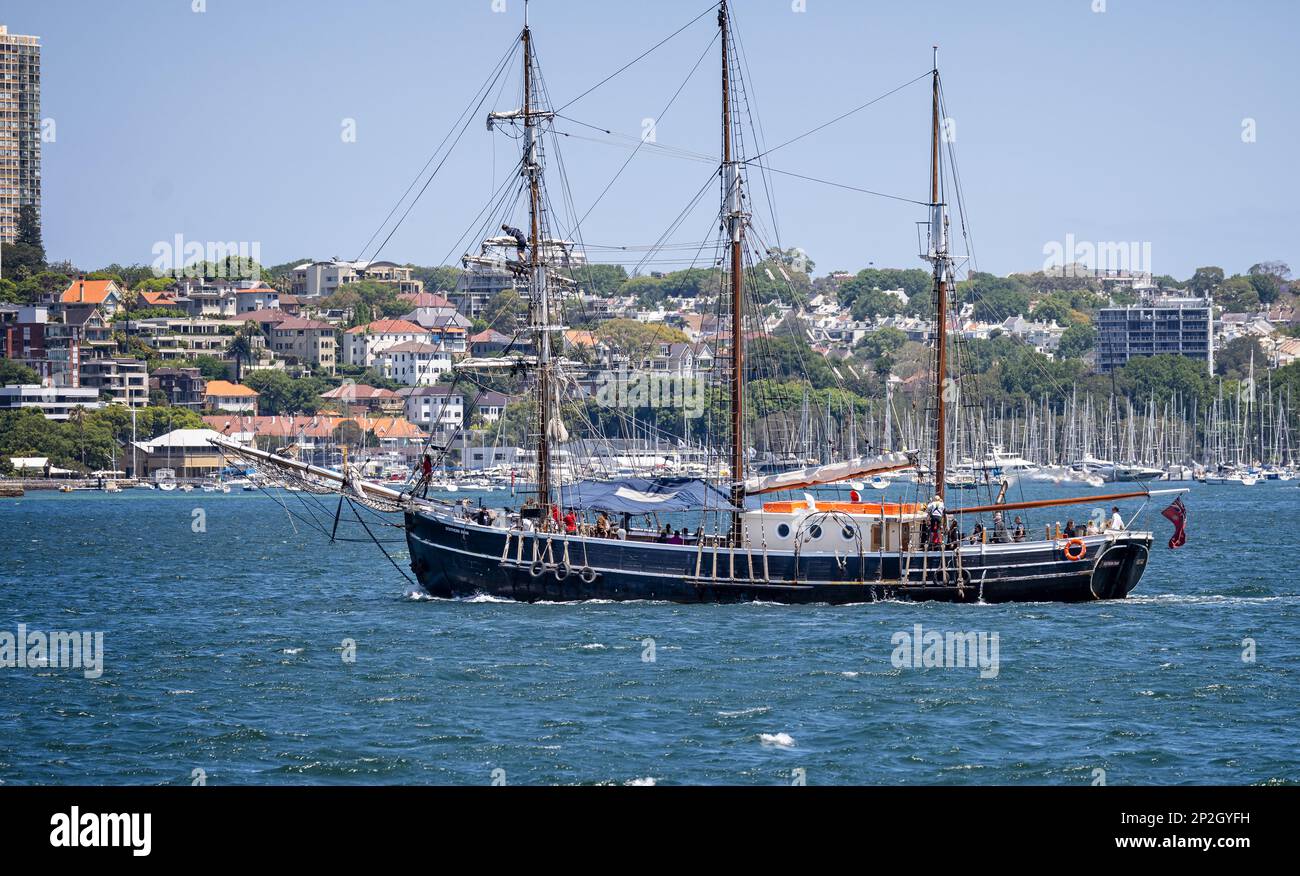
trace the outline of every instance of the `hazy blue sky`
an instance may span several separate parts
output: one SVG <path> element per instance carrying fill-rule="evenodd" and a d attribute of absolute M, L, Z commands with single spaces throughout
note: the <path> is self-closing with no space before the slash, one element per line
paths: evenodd
<path fill-rule="evenodd" d="M 924 3 L 806 0 L 806 12 L 793 12 L 791 0 L 737 0 L 733 5 L 768 146 L 781 142 L 928 70 L 931 44 L 937 43 L 980 268 L 1000 273 L 1040 267 L 1046 243 L 1065 240 L 1150 242 L 1155 272 L 1187 277 L 1198 264 L 1219 264 L 1231 273 L 1264 259 L 1283 259 L 1298 267 L 1297 70 L 1294 52 L 1300 3 L 1109 0 L 1095 13 L 1095 0 L 992 0 Z M 303 256 L 355 258 L 521 27 L 523 0 L 206 0 L 206 12 L 192 12 L 192 0 L 2 0 L 0 24 L 43 38 L 43 116 L 54 120 L 57 139 L 45 145 L 43 221 L 48 254 L 85 266 L 152 261 L 155 241 L 258 241 L 266 265 Z M 544 74 L 556 104 L 565 103 L 705 9 L 708 0 L 533 0 L 531 17 Z M 662 49 L 564 112 L 574 119 L 634 136 L 654 116 L 658 143 L 713 154 L 717 152 L 717 59 L 711 52 L 666 116 L 660 113 L 717 31 L 710 14 Z M 772 167 L 915 198 L 925 198 L 929 94 L 920 83 L 770 157 Z M 803 246 L 822 271 L 867 265 L 915 266 L 917 207 L 779 176 L 774 190 L 783 244 Z M 382 256 L 427 265 L 460 255 L 456 244 L 516 156 L 514 141 L 489 134 L 480 118 Z M 601 244 L 647 244 L 656 241 L 709 175 L 707 164 L 656 155 L 637 158 L 584 223 L 584 240 Z M 631 148 L 569 137 L 562 148 L 577 212 L 586 212 Z M 672 239 L 700 240 L 709 232 L 708 212 L 698 210 Z M 512 81 L 496 108 L 511 109 L 519 89 Z M 356 143 L 341 138 L 343 119 L 356 120 Z M 1242 142 L 1243 119 L 1254 119 L 1256 142 Z M 592 130 L 563 119 L 559 129 L 587 137 Z"/>

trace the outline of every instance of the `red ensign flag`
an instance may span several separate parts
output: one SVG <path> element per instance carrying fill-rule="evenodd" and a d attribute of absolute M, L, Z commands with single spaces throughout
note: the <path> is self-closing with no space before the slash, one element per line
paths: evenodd
<path fill-rule="evenodd" d="M 1186 525 L 1187 511 L 1180 497 L 1177 497 L 1172 504 L 1162 511 L 1162 515 L 1174 524 L 1174 532 L 1168 543 L 1169 549 L 1175 549 L 1182 546 L 1186 543 Z"/>

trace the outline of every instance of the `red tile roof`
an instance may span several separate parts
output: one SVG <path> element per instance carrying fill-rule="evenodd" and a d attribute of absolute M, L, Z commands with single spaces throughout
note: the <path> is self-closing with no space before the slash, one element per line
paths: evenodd
<path fill-rule="evenodd" d="M 273 437 L 288 441 L 296 439 L 300 436 L 322 439 L 331 437 L 339 424 L 350 420 L 364 431 L 373 433 L 381 438 L 405 438 L 422 441 L 426 436 L 419 427 L 402 417 L 381 417 L 375 418 L 360 416 L 341 417 L 328 415 L 306 416 L 262 416 L 210 415 L 203 418 L 208 427 L 222 434 L 250 433 L 257 437 Z"/>
<path fill-rule="evenodd" d="M 382 319 L 362 326 L 358 326 L 347 330 L 347 334 L 429 334 L 428 330 L 417 324 L 401 319 Z"/>
<path fill-rule="evenodd" d="M 100 304 L 106 301 L 111 291 L 120 289 L 113 280 L 86 280 L 74 279 L 68 289 L 62 294 L 61 301 L 65 303 L 87 303 Z"/>

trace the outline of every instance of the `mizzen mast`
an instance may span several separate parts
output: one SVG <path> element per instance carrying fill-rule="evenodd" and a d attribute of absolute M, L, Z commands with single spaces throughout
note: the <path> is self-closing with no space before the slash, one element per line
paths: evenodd
<path fill-rule="evenodd" d="M 744 434 L 744 419 L 743 268 L 742 264 L 745 217 L 743 209 L 740 167 L 733 155 L 731 105 L 729 10 L 725 0 L 719 4 L 718 22 L 721 32 L 722 72 L 722 174 L 724 189 L 723 211 L 730 242 L 731 337 L 732 403 L 732 456 L 731 460 L 732 500 L 737 507 L 743 507 L 746 456 Z"/>

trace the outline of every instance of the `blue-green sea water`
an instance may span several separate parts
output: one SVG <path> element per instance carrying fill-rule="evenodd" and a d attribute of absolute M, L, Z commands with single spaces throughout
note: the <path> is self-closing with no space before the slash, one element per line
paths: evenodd
<path fill-rule="evenodd" d="M 1300 565 L 1296 557 L 1300 493 L 1293 482 L 1246 487 L 1192 487 L 1188 546 L 1168 551 L 1169 525 L 1150 508 L 1145 519 L 1157 538 L 1148 572 L 1130 600 L 1104 603 L 949 606 L 892 602 L 851 606 L 608 604 L 527 605 L 480 600 L 436 600 L 421 596 L 355 525 L 339 529 L 354 541 L 333 544 L 261 493 L 39 493 L 0 502 L 0 630 L 103 632 L 103 674 L 65 668 L 0 667 L 0 782 L 8 784 L 237 783 L 441 783 L 1014 784 L 1271 783 L 1300 781 Z M 893 666 L 893 636 L 918 624 L 927 630 L 997 633 L 1000 659 L 996 678 L 967 668 Z M 375 531 L 398 561 L 407 562 L 400 529 Z"/>

